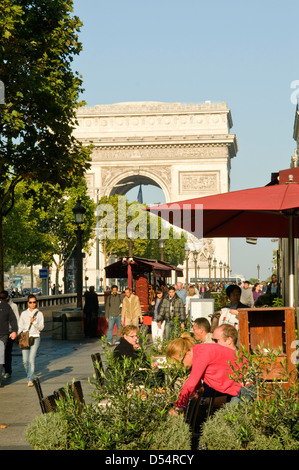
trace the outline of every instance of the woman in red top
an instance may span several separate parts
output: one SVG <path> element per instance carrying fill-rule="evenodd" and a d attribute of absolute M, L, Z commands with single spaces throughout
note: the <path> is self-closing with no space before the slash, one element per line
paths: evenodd
<path fill-rule="evenodd" d="M 167 357 L 178 360 L 191 370 L 190 374 L 181 391 L 178 400 L 174 403 L 176 411 L 185 411 L 189 400 L 202 386 L 202 382 L 220 393 L 229 395 L 233 397 L 238 397 L 242 386 L 228 376 L 233 373 L 229 363 L 230 361 L 232 365 L 236 365 L 236 358 L 235 351 L 219 344 L 210 343 L 194 344 L 192 337 L 185 333 L 181 337 L 174 340 L 168 345 L 167 352 Z"/>

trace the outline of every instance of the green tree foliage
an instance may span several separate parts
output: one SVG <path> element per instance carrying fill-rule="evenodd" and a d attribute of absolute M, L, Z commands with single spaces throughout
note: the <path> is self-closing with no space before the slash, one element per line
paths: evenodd
<path fill-rule="evenodd" d="M 78 73 L 74 73 L 71 68 L 73 57 L 81 52 L 81 44 L 78 40 L 78 33 L 82 24 L 77 16 L 72 16 L 72 0 L 3 0 L 0 5 L 0 78 L 5 88 L 5 103 L 0 105 L 0 283 L 3 282 L 2 219 L 13 207 L 15 186 L 21 181 L 29 182 L 38 181 L 43 183 L 43 191 L 50 191 L 54 194 L 58 187 L 64 189 L 70 185 L 74 177 L 83 176 L 89 165 L 90 148 L 84 147 L 73 137 L 73 130 L 76 123 L 76 110 L 80 105 L 79 96 L 82 90 L 82 80 Z"/>
<path fill-rule="evenodd" d="M 3 234 L 5 253 L 4 261 L 7 270 L 12 265 L 23 264 L 30 265 L 39 264 L 43 262 L 47 265 L 54 263 L 57 270 L 57 277 L 65 262 L 70 257 L 76 245 L 76 237 L 73 210 L 79 195 L 86 210 L 84 223 L 82 227 L 84 249 L 88 252 L 90 240 L 94 237 L 93 229 L 95 224 L 95 203 L 88 197 L 85 178 L 81 178 L 76 184 L 60 192 L 60 196 L 53 198 L 47 191 L 39 201 L 32 197 L 23 198 L 23 192 L 26 185 L 23 181 L 16 187 L 14 207 L 4 219 Z M 33 182 L 30 186 L 35 194 L 41 195 L 42 185 Z"/>
<path fill-rule="evenodd" d="M 116 195 L 101 198 L 99 206 L 99 235 L 103 249 L 107 260 L 112 253 L 119 257 L 128 255 L 128 246 L 129 240 L 127 230 L 129 224 L 132 226 L 136 235 L 133 240 L 133 254 L 140 257 L 154 259 L 160 259 L 160 255 L 159 240 L 161 236 L 161 219 L 157 218 L 153 222 L 149 213 L 145 211 L 146 205 L 135 202 L 129 203 L 127 199 L 123 196 Z M 169 227 L 169 236 L 165 241 L 164 256 L 164 260 L 174 265 L 182 264 L 185 255 L 184 248 L 186 240 L 184 235 L 174 236 L 173 227 Z"/>

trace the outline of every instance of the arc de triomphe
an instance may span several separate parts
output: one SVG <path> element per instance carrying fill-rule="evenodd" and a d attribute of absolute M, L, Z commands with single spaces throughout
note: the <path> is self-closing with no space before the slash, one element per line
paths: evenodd
<path fill-rule="evenodd" d="M 125 194 L 136 185 L 149 184 L 162 188 L 166 203 L 229 191 L 230 187 L 230 176 L 231 158 L 235 157 L 237 152 L 237 140 L 235 135 L 230 133 L 232 125 L 231 113 L 226 103 L 213 103 L 208 101 L 202 104 L 191 104 L 152 102 L 131 102 L 82 108 L 77 111 L 78 124 L 74 133 L 75 137 L 86 145 L 93 143 L 92 165 L 86 176 L 90 196 L 96 200 L 97 195 Z M 225 239 L 202 240 L 199 249 L 200 253 L 198 262 L 199 272 L 197 278 L 209 277 L 207 258 L 208 254 L 229 267 L 230 261 L 229 240 Z M 96 284 L 96 274 L 104 278 L 103 260 L 100 264 L 100 273 L 96 273 L 96 248 L 85 261 L 85 274 L 89 277 L 88 285 Z M 190 258 L 189 264 L 190 280 L 194 275 L 193 263 Z"/>

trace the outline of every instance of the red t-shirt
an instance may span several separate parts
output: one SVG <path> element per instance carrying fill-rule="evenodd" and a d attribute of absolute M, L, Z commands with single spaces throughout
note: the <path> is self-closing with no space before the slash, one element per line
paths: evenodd
<path fill-rule="evenodd" d="M 174 405 L 180 408 L 186 408 L 188 401 L 199 388 L 202 380 L 209 386 L 219 392 L 233 396 L 237 396 L 242 386 L 229 377 L 232 372 L 229 361 L 234 365 L 236 360 L 235 351 L 229 348 L 217 344 L 209 343 L 204 343 L 202 344 L 196 344 L 193 348 L 193 356 L 192 367 L 190 375 L 183 386 L 178 399 L 178 401 Z"/>

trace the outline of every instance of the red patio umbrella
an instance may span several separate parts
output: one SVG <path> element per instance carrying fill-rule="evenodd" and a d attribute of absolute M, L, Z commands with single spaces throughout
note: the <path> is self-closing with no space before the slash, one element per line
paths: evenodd
<path fill-rule="evenodd" d="M 192 233 L 197 237 L 213 238 L 224 237 L 246 237 L 269 238 L 275 237 L 288 239 L 289 258 L 289 298 L 290 306 L 294 306 L 294 238 L 299 238 L 299 167 L 280 171 L 275 181 L 263 187 L 248 189 L 170 203 L 148 208 L 151 213 L 158 215 L 167 220 L 172 224 Z"/>

